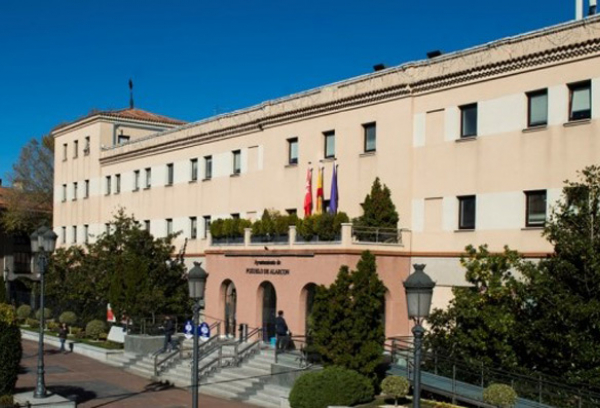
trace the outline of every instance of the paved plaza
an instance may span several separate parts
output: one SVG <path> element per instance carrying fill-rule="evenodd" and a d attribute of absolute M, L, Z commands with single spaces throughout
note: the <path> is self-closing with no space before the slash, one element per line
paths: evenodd
<path fill-rule="evenodd" d="M 101 363 L 95 360 L 73 353 L 62 354 L 55 348 L 46 346 L 45 353 L 45 379 L 47 389 L 71 400 L 77 400 L 78 407 L 87 408 L 111 407 L 109 408 L 126 407 L 135 408 L 139 407 L 178 408 L 191 407 L 191 394 L 186 390 L 154 382 Z M 23 357 L 21 362 L 22 369 L 18 379 L 16 393 L 34 390 L 36 380 L 37 358 L 37 343 L 23 340 Z M 220 399 L 200 394 L 199 399 L 199 406 L 203 407 L 226 408 L 248 408 L 253 406 L 239 402 Z"/>

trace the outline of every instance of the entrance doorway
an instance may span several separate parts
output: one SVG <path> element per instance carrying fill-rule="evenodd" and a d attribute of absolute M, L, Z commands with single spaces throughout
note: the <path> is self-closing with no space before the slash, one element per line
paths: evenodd
<path fill-rule="evenodd" d="M 236 331 L 237 292 L 234 283 L 230 281 L 227 285 L 225 291 L 225 308 L 224 312 L 225 320 L 225 335 L 229 337 L 235 337 Z"/>
<path fill-rule="evenodd" d="M 262 316 L 263 338 L 264 341 L 269 341 L 273 337 L 275 337 L 275 323 L 277 299 L 275 288 L 270 282 L 265 282 L 261 284 L 262 292 Z"/>
<path fill-rule="evenodd" d="M 310 316 L 312 312 L 313 308 L 316 290 L 316 284 L 310 283 L 305 288 L 305 297 L 306 295 L 305 304 L 305 335 L 309 337 L 311 326 L 311 320 Z"/>

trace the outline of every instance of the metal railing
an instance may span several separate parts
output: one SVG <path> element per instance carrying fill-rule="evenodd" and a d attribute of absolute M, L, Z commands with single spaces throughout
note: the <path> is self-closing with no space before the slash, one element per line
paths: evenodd
<path fill-rule="evenodd" d="M 402 245 L 402 229 L 390 228 L 366 227 L 352 226 L 352 233 L 353 241 L 359 243 L 375 243 L 379 244 Z"/>

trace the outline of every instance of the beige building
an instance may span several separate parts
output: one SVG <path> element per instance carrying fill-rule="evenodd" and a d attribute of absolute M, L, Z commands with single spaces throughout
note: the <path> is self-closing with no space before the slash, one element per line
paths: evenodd
<path fill-rule="evenodd" d="M 552 249 L 541 236 L 541 228 L 566 179 L 575 179 L 577 169 L 600 162 L 600 18 L 590 17 L 461 51 L 394 67 L 264 103 L 257 106 L 187 124 L 139 110 L 100 112 L 53 130 L 56 141 L 54 227 L 61 245 L 81 244 L 102 234 L 117 208 L 124 207 L 157 236 L 181 230 L 177 243 L 181 247 L 187 237 L 187 262 L 202 260 L 210 275 L 207 290 L 207 317 L 258 326 L 268 324 L 275 309 L 284 309 L 293 333 L 302 333 L 313 284 L 331 284 L 341 263 L 354 267 L 361 250 L 370 249 L 378 256 L 378 270 L 388 289 L 386 301 L 386 334 L 397 335 L 409 334 L 402 283 L 414 263 L 427 263 L 426 270 L 437 283 L 434 302 L 440 308 L 450 299 L 452 286 L 464 284 L 464 273 L 457 260 L 467 244 L 489 244 L 491 250 L 501 250 L 505 244 L 530 256 L 541 256 Z M 318 167 L 324 167 L 325 200 L 329 198 L 333 163 L 338 165 L 339 209 L 354 217 L 361 214 L 360 204 L 377 176 L 390 188 L 400 216 L 402 244 L 370 244 L 357 242 L 349 225 L 343 228 L 341 242 L 323 244 L 291 241 L 277 247 L 252 244 L 248 235 L 244 243 L 233 247 L 212 245 L 206 229 L 211 220 L 235 216 L 257 219 L 265 208 L 302 213 L 307 169 L 313 168 L 313 194 Z M 274 265 L 287 273 L 263 275 L 252 274 L 253 265 Z"/>

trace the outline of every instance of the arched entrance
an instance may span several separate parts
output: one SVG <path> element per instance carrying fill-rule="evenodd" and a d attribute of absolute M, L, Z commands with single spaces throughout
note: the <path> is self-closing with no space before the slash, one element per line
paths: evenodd
<path fill-rule="evenodd" d="M 312 283 L 308 283 L 305 287 L 303 291 L 304 292 L 305 314 L 305 323 L 304 321 L 305 330 L 304 332 L 307 337 L 310 331 L 311 326 L 311 322 L 310 317 L 313 308 L 316 291 L 316 284 Z"/>
<path fill-rule="evenodd" d="M 266 342 L 273 337 L 275 337 L 275 322 L 277 303 L 277 298 L 274 286 L 269 282 L 264 282 L 261 284 L 262 294 L 262 316 L 263 338 Z"/>
<path fill-rule="evenodd" d="M 237 298 L 237 294 L 235 286 L 233 282 L 229 281 L 226 286 L 225 291 L 224 314 L 225 331 L 225 335 L 228 336 L 235 337 L 236 331 L 236 326 Z"/>

